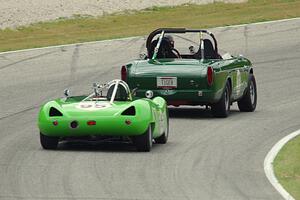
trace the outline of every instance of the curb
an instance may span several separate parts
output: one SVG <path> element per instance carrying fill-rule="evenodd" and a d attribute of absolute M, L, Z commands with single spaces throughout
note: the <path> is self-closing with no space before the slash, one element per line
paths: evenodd
<path fill-rule="evenodd" d="M 281 195 L 285 200 L 295 200 L 282 186 L 279 182 L 277 178 L 275 176 L 273 166 L 273 162 L 279 152 L 287 142 L 300 135 L 300 129 L 288 135 L 283 138 L 273 146 L 271 150 L 270 150 L 265 158 L 264 163 L 264 168 L 265 174 L 270 182 L 273 186 Z"/>

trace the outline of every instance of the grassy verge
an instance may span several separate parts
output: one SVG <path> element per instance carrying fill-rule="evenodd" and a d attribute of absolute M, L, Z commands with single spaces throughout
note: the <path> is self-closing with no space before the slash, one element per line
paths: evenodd
<path fill-rule="evenodd" d="M 230 4 L 218 3 L 207 5 L 185 5 L 174 7 L 166 7 L 160 8 L 156 7 L 137 12 L 128 12 L 94 18 L 90 17 L 82 17 L 78 16 L 71 19 L 60 19 L 50 22 L 34 24 L 27 27 L 21 27 L 15 30 L 6 29 L 0 31 L 0 51 L 5 51 L 29 48 L 72 43 L 91 41 L 118 38 L 131 36 L 144 35 L 148 34 L 150 31 L 159 27 L 177 27 L 200 28 L 206 28 L 227 25 L 256 22 L 296 17 L 300 16 L 300 0 L 249 0 L 249 3 L 235 4 Z"/>
<path fill-rule="evenodd" d="M 279 181 L 286 190 L 296 199 L 300 199 L 300 136 L 299 136 L 287 144 L 286 144 L 277 156 L 274 162 L 274 166 L 275 174 Z"/>

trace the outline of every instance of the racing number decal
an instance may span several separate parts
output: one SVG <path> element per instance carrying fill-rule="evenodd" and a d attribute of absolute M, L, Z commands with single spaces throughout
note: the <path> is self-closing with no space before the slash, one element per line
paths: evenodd
<path fill-rule="evenodd" d="M 93 106 L 90 104 L 83 104 L 79 106 L 84 109 L 87 108 L 91 108 Z"/>
<path fill-rule="evenodd" d="M 93 111 L 97 110 L 104 109 L 111 107 L 111 104 L 107 103 L 103 103 L 87 102 L 83 102 L 79 103 L 76 107 L 76 108 L 85 110 L 89 111 Z"/>

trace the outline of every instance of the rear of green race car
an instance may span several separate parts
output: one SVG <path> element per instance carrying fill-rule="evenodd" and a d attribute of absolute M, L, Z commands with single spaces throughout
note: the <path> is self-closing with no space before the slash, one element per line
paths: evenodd
<path fill-rule="evenodd" d="M 144 108 L 145 105 L 137 103 L 135 106 L 122 103 L 116 104 L 109 108 L 104 108 L 97 110 L 86 110 L 78 108 L 79 103 L 65 104 L 61 104 L 61 100 L 57 100 L 48 103 L 41 109 L 39 117 L 39 127 L 41 132 L 46 135 L 51 136 L 63 137 L 72 136 L 101 135 L 121 136 L 138 135 L 143 133 L 147 128 L 152 116 L 143 113 L 141 107 L 142 107 L 149 112 L 149 108 Z M 142 115 L 144 117 L 136 117 Z"/>
<path fill-rule="evenodd" d="M 136 92 L 138 97 L 144 98 L 150 91 L 154 96 L 161 96 L 167 101 L 168 105 L 178 106 L 183 105 L 198 105 L 210 107 L 214 117 L 227 117 L 229 113 L 230 107 L 233 102 L 238 101 L 242 111 L 254 111 L 256 103 L 256 86 L 250 61 L 242 57 L 233 57 L 227 60 L 217 59 L 207 59 L 203 60 L 189 59 L 175 59 L 143 60 L 135 61 L 127 65 L 122 67 L 121 71 L 122 79 L 127 81 L 128 85 L 132 88 L 137 88 Z M 254 95 L 253 101 L 249 101 L 249 87 L 251 81 Z M 244 110 L 242 107 L 248 107 Z"/>
<path fill-rule="evenodd" d="M 173 60 L 160 60 L 159 62 L 151 61 L 138 61 L 126 66 L 126 81 L 131 88 L 138 88 L 137 92 L 137 96 L 141 97 L 145 97 L 145 92 L 148 90 L 152 90 L 155 96 L 160 96 L 166 99 L 169 105 L 205 105 L 220 101 L 228 76 L 227 71 L 222 71 L 218 68 L 214 69 L 216 62 L 210 62 L 202 63 L 198 60 Z"/>
<path fill-rule="evenodd" d="M 41 140 L 46 137 L 49 139 L 54 138 L 60 140 L 67 138 L 78 138 L 87 136 L 96 137 L 102 136 L 117 137 L 135 137 L 140 136 L 146 133 L 150 125 L 152 129 L 151 132 L 153 138 L 156 138 L 162 135 L 166 128 L 166 124 L 162 124 L 161 116 L 166 116 L 166 107 L 165 100 L 159 97 L 153 100 L 144 99 L 133 101 L 120 102 L 116 101 L 112 104 L 106 101 L 104 102 L 85 102 L 79 101 L 83 98 L 76 99 L 76 97 L 68 100 L 60 99 L 46 103 L 41 109 L 39 115 L 38 124 L 41 134 Z M 45 147 L 42 140 L 42 146 Z"/>

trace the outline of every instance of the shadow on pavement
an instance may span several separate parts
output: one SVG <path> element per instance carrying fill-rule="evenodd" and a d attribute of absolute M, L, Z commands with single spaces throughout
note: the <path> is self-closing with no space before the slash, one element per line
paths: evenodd
<path fill-rule="evenodd" d="M 216 118 L 211 114 L 211 110 L 208 108 L 207 110 L 205 107 L 193 106 L 190 107 L 169 107 L 169 117 L 172 118 L 176 118 L 195 119 L 215 119 L 213 120 L 220 119 L 226 119 L 224 118 Z M 228 118 L 232 117 L 236 115 L 241 114 L 241 112 L 237 110 L 230 110 L 230 112 Z"/>
<path fill-rule="evenodd" d="M 57 149 L 57 150 L 68 151 L 92 151 L 111 152 L 125 152 L 123 153 L 130 152 L 136 152 L 136 148 L 135 147 L 131 142 L 119 141 L 89 141 L 79 140 L 77 141 L 64 141 L 60 143 Z"/>
<path fill-rule="evenodd" d="M 213 120 L 213 117 L 210 111 L 210 109 L 206 109 L 198 106 L 199 107 L 194 106 L 196 107 L 169 107 L 169 117 L 172 118 L 188 118 L 195 119 L 208 118 L 212 118 Z"/>

